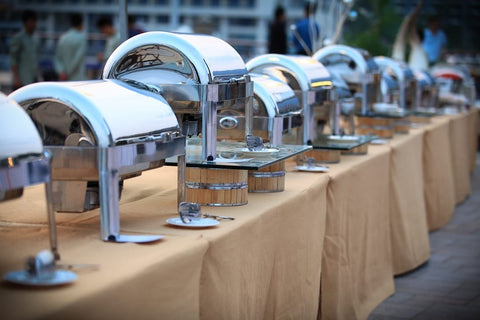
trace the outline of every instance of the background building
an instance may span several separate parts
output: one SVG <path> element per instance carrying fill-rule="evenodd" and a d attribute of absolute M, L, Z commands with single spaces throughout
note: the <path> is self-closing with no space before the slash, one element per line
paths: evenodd
<path fill-rule="evenodd" d="M 268 32 L 268 26 L 277 5 L 282 5 L 286 10 L 288 26 L 302 17 L 305 1 L 299 0 L 128 0 L 128 13 L 135 17 L 137 24 L 147 31 L 161 30 L 166 31 L 186 31 L 213 34 L 227 41 L 235 47 L 245 60 L 266 52 Z M 10 36 L 21 28 L 20 15 L 24 9 L 34 9 L 39 15 L 37 32 L 42 41 L 41 64 L 42 71 L 52 69 L 52 59 L 57 39 L 69 26 L 69 13 L 80 13 L 84 15 L 85 28 L 89 41 L 87 56 L 87 68 L 93 78 L 98 71 L 99 66 L 96 60 L 96 53 L 102 51 L 104 43 L 102 37 L 96 27 L 96 21 L 100 16 L 111 15 L 118 26 L 118 0 L 0 0 L 0 85 L 9 81 L 8 48 Z M 442 27 L 449 37 L 449 50 L 478 50 L 480 41 L 480 0 L 426 0 L 422 15 L 437 13 L 442 17 Z M 355 0 L 353 8 L 358 14 L 358 20 L 345 23 L 345 34 L 349 36 L 340 41 L 344 43 L 349 39 L 355 39 L 355 33 L 365 31 L 367 27 L 361 24 L 363 20 L 371 23 L 377 20 L 387 20 L 386 28 L 392 29 L 381 32 L 382 50 L 390 48 L 393 41 L 392 34 L 395 34 L 402 17 L 416 5 L 417 0 Z M 332 16 L 326 9 L 333 2 L 348 3 L 353 0 L 325 0 L 316 2 L 320 4 L 316 17 L 322 27 L 322 22 Z M 382 4 L 389 3 L 385 7 L 389 15 L 388 20 L 378 14 L 371 13 Z M 390 51 L 381 53 L 390 56 Z"/>

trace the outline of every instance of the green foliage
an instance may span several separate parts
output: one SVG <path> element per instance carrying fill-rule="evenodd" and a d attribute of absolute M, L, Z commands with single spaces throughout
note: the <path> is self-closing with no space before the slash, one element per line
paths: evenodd
<path fill-rule="evenodd" d="M 396 14 L 390 0 L 358 0 L 352 9 L 358 11 L 358 19 L 354 21 L 348 21 L 345 25 L 343 38 L 346 45 L 366 49 L 372 56 L 383 55 L 390 56 L 394 40 L 403 17 Z"/>

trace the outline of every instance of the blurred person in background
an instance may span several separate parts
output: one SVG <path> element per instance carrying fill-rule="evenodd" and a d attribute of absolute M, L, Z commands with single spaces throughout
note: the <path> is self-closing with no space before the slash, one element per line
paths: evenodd
<path fill-rule="evenodd" d="M 22 17 L 23 29 L 12 37 L 9 49 L 9 56 L 13 82 L 12 85 L 13 91 L 25 85 L 35 82 L 39 80 L 39 57 L 40 41 L 34 34 L 36 29 L 37 19 L 37 13 L 31 10 L 27 10 L 23 12 Z"/>
<path fill-rule="evenodd" d="M 142 28 L 138 26 L 135 20 L 135 17 L 131 15 L 129 15 L 128 18 L 128 37 L 130 38 L 134 36 L 146 32 Z"/>
<path fill-rule="evenodd" d="M 439 16 L 431 16 L 428 20 L 428 27 L 424 31 L 424 35 L 422 45 L 424 49 L 427 54 L 430 66 L 440 61 L 443 57 L 446 52 L 447 43 L 447 39 L 445 33 L 439 27 Z"/>
<path fill-rule="evenodd" d="M 274 21 L 270 24 L 269 29 L 269 35 L 268 52 L 270 53 L 287 54 L 287 46 L 286 23 L 286 17 L 284 7 L 278 6 L 275 11 Z"/>
<path fill-rule="evenodd" d="M 97 27 L 101 33 L 105 36 L 106 40 L 104 52 L 97 54 L 97 59 L 102 62 L 105 62 L 116 48 L 122 43 L 121 39 L 120 34 L 114 27 L 111 18 L 107 17 L 101 17 L 97 22 Z"/>
<path fill-rule="evenodd" d="M 295 50 L 296 54 L 311 55 L 313 51 L 313 39 L 318 39 L 320 30 L 318 24 L 314 21 L 313 16 L 316 8 L 316 4 L 312 2 L 306 2 L 304 9 L 304 14 L 303 18 L 295 23 L 293 32 L 294 34 L 294 42 Z"/>
<path fill-rule="evenodd" d="M 85 56 L 86 55 L 87 43 L 86 35 L 83 31 L 83 17 L 79 14 L 72 14 L 70 17 L 71 28 L 61 36 L 57 44 L 54 61 L 55 69 L 58 75 L 58 80 L 63 81 L 69 80 L 76 81 L 86 79 Z"/>

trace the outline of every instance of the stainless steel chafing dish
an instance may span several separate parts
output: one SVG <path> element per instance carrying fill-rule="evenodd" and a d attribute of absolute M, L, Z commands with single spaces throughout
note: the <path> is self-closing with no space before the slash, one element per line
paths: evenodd
<path fill-rule="evenodd" d="M 131 84 L 140 83 L 163 95 L 172 107 L 183 127 L 184 132 L 190 137 L 201 133 L 202 143 L 202 160 L 213 161 L 216 157 L 216 139 L 232 138 L 237 140 L 244 139 L 246 135 L 251 133 L 253 86 L 242 59 L 239 55 L 228 43 L 212 36 L 161 32 L 149 32 L 141 34 L 126 41 L 116 49 L 107 62 L 103 74 L 104 78 L 119 79 Z"/>
<path fill-rule="evenodd" d="M 304 118 L 302 135 L 303 139 L 298 143 L 308 144 L 312 144 L 318 133 L 322 133 L 324 124 L 329 123 L 331 130 L 333 134 L 338 134 L 339 126 L 339 108 L 336 97 L 336 92 L 333 88 L 331 76 L 323 65 L 311 57 L 298 55 L 293 56 L 274 54 L 266 54 L 254 58 L 246 63 L 249 72 L 269 75 L 289 85 L 294 91 L 301 104 Z M 317 126 L 314 120 L 318 121 Z"/>
<path fill-rule="evenodd" d="M 37 127 L 46 149 L 52 154 L 52 179 L 54 183 L 54 206 L 57 211 L 83 211 L 90 208 L 89 189 L 92 184 L 98 185 L 101 216 L 101 238 L 108 241 L 125 242 L 144 242 L 157 240 L 162 236 L 136 235 L 120 235 L 119 206 L 120 184 L 123 179 L 141 174 L 142 171 L 163 166 L 165 158 L 177 155 L 183 160 L 185 149 L 185 138 L 181 135 L 177 120 L 169 105 L 161 96 L 142 89 L 127 88 L 123 83 L 114 80 L 100 81 L 53 83 L 39 83 L 26 86 L 12 93 L 11 98 L 17 101 L 27 112 Z M 184 164 L 179 166 L 179 200 L 182 200 L 184 192 L 184 172 L 185 168 Z"/>
<path fill-rule="evenodd" d="M 417 110 L 424 111 L 433 111 L 438 108 L 438 86 L 434 77 L 428 72 L 424 70 L 413 70 L 417 85 L 416 86 L 416 94 L 415 103 L 417 107 Z"/>
<path fill-rule="evenodd" d="M 381 75 L 379 68 L 367 51 L 342 45 L 331 45 L 323 48 L 316 52 L 312 57 L 324 65 L 332 75 L 335 74 L 340 75 L 347 83 L 351 92 L 355 95 L 355 100 L 361 102 L 355 104 L 355 108 L 362 114 L 366 114 L 373 109 L 373 104 L 379 100 Z"/>
<path fill-rule="evenodd" d="M 274 146 L 282 144 L 282 138 L 284 134 L 288 134 L 302 126 L 303 120 L 300 103 L 296 96 L 294 91 L 285 83 L 277 79 L 267 75 L 251 74 L 251 78 L 254 83 L 253 123 L 253 135 L 262 137 L 263 141 L 269 141 L 272 146 Z"/>
<path fill-rule="evenodd" d="M 433 67 L 431 73 L 439 85 L 439 103 L 443 106 L 455 106 L 461 109 L 467 106 L 467 105 L 474 106 L 476 98 L 475 83 L 467 68 L 457 65 L 441 64 Z"/>
<path fill-rule="evenodd" d="M 391 101 L 397 104 L 403 110 L 411 109 L 410 110 L 416 109 L 415 101 L 416 85 L 416 81 L 414 75 L 412 71 L 405 62 L 382 56 L 374 57 L 375 64 L 376 63 L 385 75 L 392 77 L 397 80 L 398 86 L 398 101 Z M 382 95 L 386 96 L 387 92 L 382 92 Z"/>
<path fill-rule="evenodd" d="M 55 219 L 52 205 L 50 175 L 50 167 L 51 155 L 44 151 L 42 141 L 34 124 L 25 111 L 13 100 L 0 93 L 0 202 L 20 197 L 23 193 L 24 187 L 39 184 L 45 184 L 45 188 L 47 200 L 47 209 L 51 250 L 58 259 Z"/>

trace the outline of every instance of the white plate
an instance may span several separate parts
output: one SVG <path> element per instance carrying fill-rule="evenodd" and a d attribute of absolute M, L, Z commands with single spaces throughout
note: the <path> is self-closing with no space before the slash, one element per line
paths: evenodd
<path fill-rule="evenodd" d="M 32 276 L 25 270 L 15 271 L 8 273 L 4 275 L 4 279 L 12 283 L 24 285 L 37 286 L 55 286 L 67 284 L 73 282 L 77 279 L 77 275 L 74 272 L 66 270 L 55 270 L 50 278 L 44 279 Z"/>
<path fill-rule="evenodd" d="M 254 155 L 259 156 L 263 156 L 273 154 L 279 152 L 279 149 L 273 148 L 265 148 L 261 150 L 255 151 L 251 151 L 247 148 L 239 148 L 235 151 L 239 151 L 247 155 L 252 156 Z"/>
<path fill-rule="evenodd" d="M 328 172 L 329 170 L 329 168 L 325 166 L 317 166 L 313 167 L 303 166 L 297 166 L 293 168 L 297 169 L 296 170 L 308 172 Z"/>
<path fill-rule="evenodd" d="M 349 142 L 359 141 L 359 137 L 355 136 L 343 135 L 330 135 L 326 138 L 331 141 Z"/>
<path fill-rule="evenodd" d="M 237 163 L 246 162 L 251 160 L 254 158 L 224 158 L 220 156 L 218 156 L 215 160 L 216 163 Z"/>
<path fill-rule="evenodd" d="M 166 220 L 166 222 L 172 225 L 177 226 L 191 228 L 202 228 L 215 226 L 219 224 L 219 221 L 213 219 L 207 218 L 201 218 L 197 220 L 193 220 L 189 223 L 187 224 L 183 223 L 183 222 L 180 217 L 176 217 L 174 218 L 170 218 Z"/>
<path fill-rule="evenodd" d="M 369 142 L 372 144 L 377 145 L 379 145 L 386 144 L 387 142 L 387 140 L 383 139 L 375 139 Z"/>

